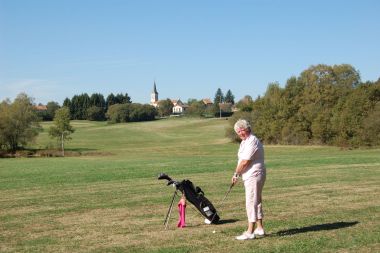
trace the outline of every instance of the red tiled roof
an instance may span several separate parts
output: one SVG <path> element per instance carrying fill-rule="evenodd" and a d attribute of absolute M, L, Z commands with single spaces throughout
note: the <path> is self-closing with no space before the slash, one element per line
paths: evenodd
<path fill-rule="evenodd" d="M 214 103 L 210 100 L 212 99 L 206 98 L 201 100 L 203 101 L 203 103 L 207 105 L 208 104 L 212 104 Z"/>
<path fill-rule="evenodd" d="M 35 106 L 35 109 L 39 111 L 42 111 L 47 110 L 47 106 L 43 105 L 39 105 Z"/>

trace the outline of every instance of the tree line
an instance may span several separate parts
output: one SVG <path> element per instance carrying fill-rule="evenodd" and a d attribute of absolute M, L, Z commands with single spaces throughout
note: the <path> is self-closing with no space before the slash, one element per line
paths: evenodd
<path fill-rule="evenodd" d="M 32 98 L 27 96 L 25 93 L 20 93 L 12 103 L 9 99 L 0 102 L 0 151 L 8 152 L 12 153 L 24 147 L 29 143 L 33 142 L 39 133 L 43 130 L 39 123 L 41 119 L 37 113 Z M 69 135 L 74 131 L 73 127 L 70 124 L 70 114 L 67 107 L 57 108 L 55 112 L 54 121 L 53 125 L 49 128 L 49 134 L 52 138 L 56 138 L 61 144 L 61 148 L 64 156 L 64 141 L 70 139 Z M 0 152 L 0 156 L 3 154 Z"/>
<path fill-rule="evenodd" d="M 75 131 L 70 124 L 70 120 L 94 120 L 98 121 L 107 120 L 111 123 L 115 123 L 154 120 L 157 115 L 162 117 L 171 115 L 173 106 L 170 99 L 163 100 L 159 102 L 159 107 L 157 108 L 147 104 L 132 103 L 131 99 L 127 93 L 114 95 L 112 93 L 105 99 L 102 94 L 96 93 L 90 96 L 86 93 L 65 99 L 62 107 L 56 102 L 52 101 L 47 103 L 46 110 L 37 110 L 32 98 L 24 93 L 20 93 L 12 103 L 9 99 L 0 102 L 0 150 L 10 151 L 13 152 L 24 147 L 35 139 L 38 134 L 42 129 L 39 123 L 42 120 L 53 120 L 53 124 L 49 131 L 49 135 L 57 140 L 61 147 L 62 155 L 64 155 L 64 141 L 70 139 L 70 134 Z M 213 107 L 207 108 L 202 101 L 193 99 L 189 107 L 190 109 L 188 115 L 205 117 L 208 112 L 211 116 L 214 112 Z M 234 98 L 230 89 L 225 97 L 219 88 L 215 96 L 218 96 L 218 101 L 230 101 L 233 103 Z"/>
<path fill-rule="evenodd" d="M 106 114 L 109 108 L 114 105 L 119 104 L 128 104 L 132 103 L 131 99 L 128 93 L 115 95 L 112 93 L 105 99 L 103 95 L 99 93 L 95 93 L 90 96 L 86 93 L 79 95 L 74 95 L 71 99 L 67 98 L 63 101 L 63 106 L 69 108 L 71 119 L 78 120 L 94 120 L 99 121 L 106 120 Z"/>
<path fill-rule="evenodd" d="M 289 78 L 283 88 L 277 83 L 269 84 L 264 95 L 254 100 L 248 95 L 234 105 L 240 110 L 234 113 L 230 119 L 230 125 L 225 134 L 235 141 L 237 137 L 233 130 L 233 123 L 239 118 L 246 118 L 252 122 L 254 132 L 265 144 L 283 144 L 304 145 L 308 144 L 327 145 L 334 145 L 346 147 L 373 146 L 380 145 L 380 79 L 375 82 L 361 82 L 359 72 L 350 65 L 346 64 L 330 66 L 320 64 L 309 68 L 296 77 Z M 162 116 L 171 114 L 172 105 L 170 99 L 162 100 L 158 109 L 150 105 L 133 103 L 127 93 L 114 95 L 110 94 L 105 100 L 102 94 L 89 94 L 74 95 L 72 99 L 66 98 L 61 109 L 57 102 L 49 102 L 43 115 L 36 111 L 33 99 L 22 93 L 12 102 L 8 99 L 0 102 L 0 150 L 9 150 L 14 151 L 24 146 L 35 138 L 42 129 L 39 124 L 41 118 L 53 119 L 57 129 L 50 129 L 49 134 L 53 137 L 60 138 L 63 148 L 63 140 L 68 139 L 72 130 L 68 124 L 67 120 L 104 120 L 108 119 L 110 123 L 153 120 L 157 115 Z M 221 111 L 220 105 L 231 105 L 235 103 L 233 94 L 229 89 L 225 96 L 219 88 L 215 94 L 213 106 L 206 106 L 201 100 L 189 99 L 186 115 L 192 116 L 211 117 L 217 116 Z M 224 115 L 230 115 L 234 112 L 226 110 Z M 60 110 L 60 118 L 56 118 L 56 112 Z"/>
<path fill-rule="evenodd" d="M 63 103 L 63 107 L 68 107 L 70 114 L 70 118 L 73 120 L 80 120 L 103 121 L 107 120 L 111 123 L 154 120 L 155 116 L 157 113 L 154 107 L 146 104 L 133 103 L 128 93 L 122 94 L 122 93 L 115 95 L 112 93 L 105 99 L 103 95 L 99 93 L 95 93 L 90 96 L 86 93 L 75 95 L 70 99 L 66 98 Z M 52 106 L 52 102 L 47 103 L 47 111 L 42 113 L 49 114 L 49 110 Z M 45 119 L 49 121 L 51 117 Z"/>
<path fill-rule="evenodd" d="M 123 122 L 136 121 L 153 120 L 156 114 L 154 106 L 132 103 L 127 93 L 114 95 L 111 93 L 105 100 L 102 94 L 93 94 L 90 96 L 87 94 L 76 95 L 71 99 L 66 98 L 61 108 L 58 103 L 52 101 L 48 103 L 45 110 L 37 110 L 32 98 L 24 93 L 20 93 L 12 103 L 8 98 L 0 103 L 0 150 L 13 153 L 17 150 L 22 149 L 29 143 L 33 142 L 39 133 L 43 130 L 39 123 L 42 120 L 54 120 L 53 125 L 49 130 L 49 135 L 54 138 L 60 143 L 63 155 L 64 155 L 64 141 L 70 139 L 69 135 L 74 131 L 69 121 L 74 119 L 77 120 L 104 120 L 108 118 L 110 122 Z"/>
<path fill-rule="evenodd" d="M 154 120 L 156 116 L 165 117 L 172 115 L 173 103 L 169 98 L 160 100 L 157 108 L 147 104 L 132 103 L 131 99 L 127 93 L 114 95 L 112 93 L 105 99 L 103 95 L 98 93 L 93 94 L 90 96 L 86 93 L 79 95 L 74 95 L 71 99 L 67 98 L 63 101 L 63 106 L 69 108 L 71 119 L 76 120 L 87 120 L 100 121 L 107 120 L 111 123 L 116 123 L 138 121 L 143 121 Z M 234 96 L 230 90 L 228 90 L 225 96 L 222 90 L 218 87 L 214 99 L 214 104 L 211 106 L 206 106 L 202 100 L 189 99 L 187 105 L 187 109 L 183 114 L 187 116 L 210 117 L 219 116 L 219 112 L 221 111 L 223 116 L 229 116 L 232 114 L 231 107 L 222 106 L 226 104 L 234 105 Z M 47 105 L 47 111 L 43 113 L 50 116 L 43 119 L 52 120 L 54 114 L 52 112 L 58 108 L 54 102 L 49 102 Z"/>
<path fill-rule="evenodd" d="M 239 101 L 236 106 L 241 109 L 230 121 L 230 126 L 226 133 L 230 138 L 237 140 L 232 125 L 237 118 L 244 117 L 252 122 L 254 133 L 266 144 L 290 144 L 301 145 L 310 144 L 335 145 L 345 147 L 374 146 L 380 144 L 380 78 L 375 82 L 361 82 L 359 72 L 350 65 L 346 64 L 330 66 L 319 64 L 311 67 L 304 71 L 297 77 L 292 77 L 288 79 L 284 88 L 280 87 L 278 83 L 269 84 L 264 95 L 254 100 L 248 96 Z"/>
<path fill-rule="evenodd" d="M 235 103 L 235 97 L 230 89 L 224 94 L 220 87 L 218 88 L 215 94 L 214 99 L 212 105 L 205 105 L 204 100 L 191 99 L 193 98 L 187 100 L 188 107 L 184 114 L 186 116 L 209 117 L 230 117 L 233 113 L 232 108 Z"/>

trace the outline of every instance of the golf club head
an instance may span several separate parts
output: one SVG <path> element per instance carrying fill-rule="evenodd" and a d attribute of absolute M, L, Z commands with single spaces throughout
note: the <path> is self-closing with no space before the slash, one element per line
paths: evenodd
<path fill-rule="evenodd" d="M 165 180 L 172 181 L 172 180 L 168 175 L 164 173 L 160 173 L 158 177 L 158 180 L 167 179 Z"/>
<path fill-rule="evenodd" d="M 201 188 L 197 186 L 195 189 L 196 193 L 199 194 L 204 195 L 204 193 L 201 189 Z"/>
<path fill-rule="evenodd" d="M 176 185 L 176 181 L 170 180 L 169 180 L 167 184 L 167 186 L 172 185 L 172 184 Z"/>

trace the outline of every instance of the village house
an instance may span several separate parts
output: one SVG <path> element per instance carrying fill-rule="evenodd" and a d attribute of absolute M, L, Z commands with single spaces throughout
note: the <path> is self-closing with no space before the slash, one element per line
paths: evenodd
<path fill-rule="evenodd" d="M 202 101 L 206 107 L 206 108 L 214 106 L 213 105 L 213 103 L 210 98 L 205 98 L 203 99 L 202 100 Z"/>
<path fill-rule="evenodd" d="M 171 100 L 173 104 L 173 110 L 172 108 L 173 114 L 181 114 L 185 112 L 189 106 L 188 105 L 183 103 L 180 99 L 176 100 Z"/>
<path fill-rule="evenodd" d="M 40 103 L 39 104 L 35 106 L 35 109 L 38 111 L 47 111 L 47 106 Z"/>
<path fill-rule="evenodd" d="M 172 114 L 177 115 L 183 114 L 189 107 L 190 106 L 185 103 L 184 103 L 179 99 L 171 99 L 171 101 L 173 105 Z M 155 107 L 158 107 L 159 102 L 157 89 L 156 84 L 154 81 L 153 89 L 151 93 L 151 97 L 150 104 Z M 204 99 L 202 99 L 202 100 L 206 107 L 207 106 L 211 106 L 213 105 L 212 101 L 208 98 Z"/>

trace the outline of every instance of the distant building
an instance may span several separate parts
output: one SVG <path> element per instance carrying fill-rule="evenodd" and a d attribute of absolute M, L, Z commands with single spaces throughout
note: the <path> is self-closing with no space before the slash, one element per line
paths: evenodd
<path fill-rule="evenodd" d="M 203 99 L 202 100 L 202 101 L 206 107 L 206 108 L 212 106 L 213 104 L 212 100 L 209 98 L 205 98 Z"/>
<path fill-rule="evenodd" d="M 171 100 L 173 104 L 173 110 L 172 108 L 173 114 L 181 114 L 185 112 L 188 108 L 189 107 L 188 105 L 183 103 L 180 99 L 176 100 Z"/>
<path fill-rule="evenodd" d="M 181 114 L 185 112 L 189 106 L 181 101 L 180 99 L 171 99 L 171 101 L 173 105 L 172 113 L 175 114 Z M 158 98 L 158 94 L 156 84 L 154 81 L 153 89 L 151 93 L 151 100 L 150 104 L 155 107 L 158 107 L 159 105 L 160 100 Z"/>
<path fill-rule="evenodd" d="M 35 106 L 35 109 L 38 111 L 47 111 L 47 106 L 42 104 L 37 104 L 39 105 Z"/>
<path fill-rule="evenodd" d="M 159 106 L 158 105 L 158 93 L 156 87 L 156 83 L 154 82 L 153 90 L 151 94 L 151 105 L 153 105 L 155 107 Z"/>

